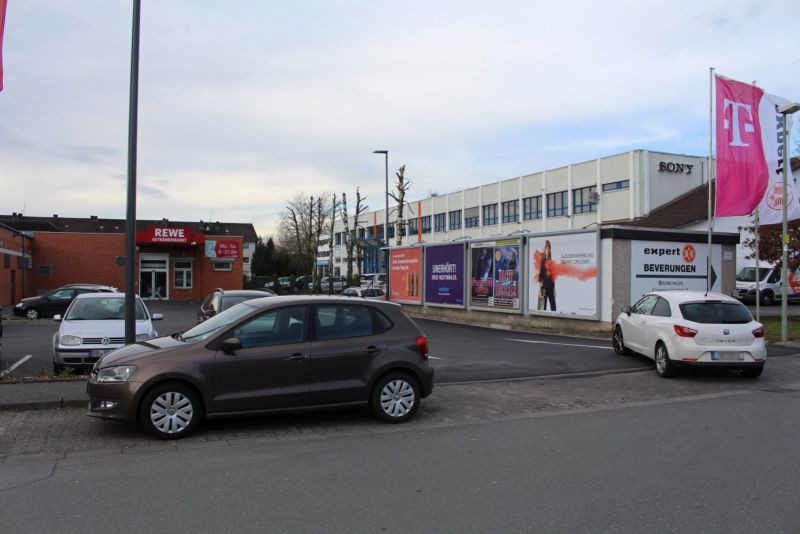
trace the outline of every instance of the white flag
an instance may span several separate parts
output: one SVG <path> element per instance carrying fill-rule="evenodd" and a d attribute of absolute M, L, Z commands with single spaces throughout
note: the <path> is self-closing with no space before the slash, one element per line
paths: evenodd
<path fill-rule="evenodd" d="M 762 143 L 769 173 L 769 183 L 764 196 L 759 205 L 759 224 L 764 225 L 781 223 L 783 219 L 783 200 L 784 146 L 783 115 L 776 110 L 790 103 L 787 99 L 766 93 L 761 101 L 759 108 L 759 114 L 761 122 Z M 787 220 L 800 219 L 800 198 L 797 193 L 797 187 L 791 173 L 791 168 L 787 161 L 786 170 L 788 179 L 787 196 Z M 787 116 L 787 131 L 791 131 L 791 116 Z"/>

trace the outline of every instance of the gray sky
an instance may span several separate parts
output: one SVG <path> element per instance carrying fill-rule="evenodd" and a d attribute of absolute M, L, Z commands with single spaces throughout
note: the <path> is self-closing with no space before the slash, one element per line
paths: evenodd
<path fill-rule="evenodd" d="M 137 215 L 141 218 L 251 222 L 262 236 L 273 232 L 289 198 L 296 193 L 346 192 L 351 199 L 359 185 L 372 209 L 384 206 L 384 161 L 371 151 L 388 148 L 390 173 L 404 163 L 412 200 L 638 148 L 703 156 L 708 153 L 709 69 L 796 101 L 800 100 L 800 55 L 797 45 L 797 0 L 590 1 L 382 1 L 142 0 Z M 5 88 L 0 94 L 0 214 L 126 217 L 127 140 L 132 0 L 8 0 L 4 49 Z"/>

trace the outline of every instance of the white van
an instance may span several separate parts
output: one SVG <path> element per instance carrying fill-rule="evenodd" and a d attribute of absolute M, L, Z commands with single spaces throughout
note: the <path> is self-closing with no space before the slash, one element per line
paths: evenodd
<path fill-rule="evenodd" d="M 388 282 L 388 278 L 386 273 L 373 273 L 369 274 L 365 274 L 361 275 L 360 282 L 360 287 L 365 288 L 370 287 L 383 289 L 385 290 Z"/>
<path fill-rule="evenodd" d="M 756 267 L 745 267 L 736 276 L 736 289 L 733 296 L 741 301 L 755 302 L 756 296 L 756 275 L 760 276 L 759 289 L 761 297 L 761 304 L 769 306 L 781 301 L 782 295 L 781 271 L 781 266 L 774 267 L 759 267 L 756 274 Z M 800 294 L 795 291 L 793 286 L 800 287 L 799 283 L 790 283 L 787 289 L 788 300 L 800 299 Z M 800 268 L 790 275 L 796 281 L 800 282 Z"/>

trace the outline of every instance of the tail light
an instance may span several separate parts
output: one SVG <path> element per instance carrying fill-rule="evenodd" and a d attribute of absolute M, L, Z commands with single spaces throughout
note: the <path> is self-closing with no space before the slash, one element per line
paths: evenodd
<path fill-rule="evenodd" d="M 764 337 L 765 334 L 763 326 L 752 331 L 754 337 L 759 338 Z"/>
<path fill-rule="evenodd" d="M 423 359 L 428 359 L 428 342 L 426 336 L 418 336 L 416 339 L 416 344 L 421 355 Z"/>
<path fill-rule="evenodd" d="M 697 335 L 698 331 L 684 326 L 678 325 L 674 325 L 674 329 L 676 333 L 679 337 L 693 337 Z"/>

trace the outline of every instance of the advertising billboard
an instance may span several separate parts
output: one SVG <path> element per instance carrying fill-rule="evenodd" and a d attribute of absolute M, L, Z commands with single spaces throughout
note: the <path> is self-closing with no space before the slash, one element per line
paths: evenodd
<path fill-rule="evenodd" d="M 205 244 L 205 257 L 210 258 L 238 258 L 240 255 L 240 242 L 235 240 L 226 240 L 207 240 Z"/>
<path fill-rule="evenodd" d="M 631 241 L 631 303 L 635 301 L 648 292 L 658 290 L 706 290 L 708 245 L 704 243 L 649 241 L 637 241 Z M 711 290 L 719 292 L 722 286 L 717 274 L 721 272 L 721 245 L 712 245 Z"/>
<path fill-rule="evenodd" d="M 530 237 L 528 241 L 529 245 L 529 272 L 528 311 L 574 316 L 591 317 L 598 314 L 597 298 L 598 249 L 596 232 Z"/>
<path fill-rule="evenodd" d="M 465 273 L 465 249 L 463 244 L 452 244 L 454 245 L 430 246 L 425 249 L 425 304 L 443 305 L 463 307 L 465 303 L 464 299 Z"/>
<path fill-rule="evenodd" d="M 472 244 L 470 252 L 471 269 L 470 292 L 470 306 L 500 309 L 520 309 L 519 288 L 519 271 L 520 243 L 518 239 L 511 239 L 477 243 Z"/>
<path fill-rule="evenodd" d="M 390 267 L 389 288 L 390 300 L 415 304 L 421 304 L 422 298 L 422 248 L 395 249 L 390 251 Z"/>

